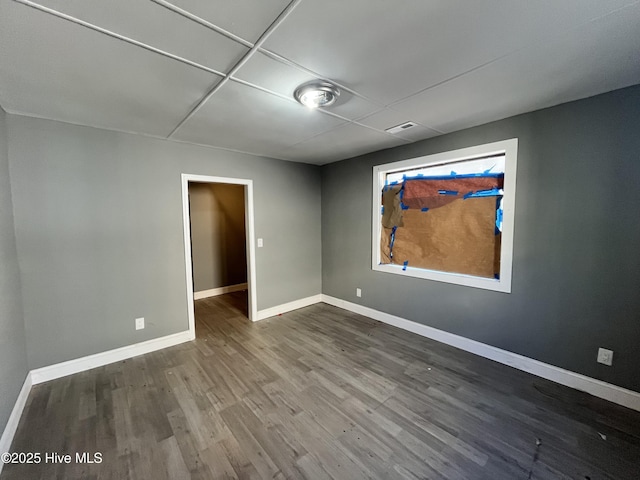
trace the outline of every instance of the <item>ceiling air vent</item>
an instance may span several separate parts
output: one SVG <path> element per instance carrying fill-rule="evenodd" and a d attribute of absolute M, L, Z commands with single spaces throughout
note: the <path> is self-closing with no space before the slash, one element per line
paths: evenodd
<path fill-rule="evenodd" d="M 388 133 L 392 134 L 396 134 L 414 127 L 418 125 L 417 124 L 413 122 L 406 122 L 404 123 L 384 130 Z"/>

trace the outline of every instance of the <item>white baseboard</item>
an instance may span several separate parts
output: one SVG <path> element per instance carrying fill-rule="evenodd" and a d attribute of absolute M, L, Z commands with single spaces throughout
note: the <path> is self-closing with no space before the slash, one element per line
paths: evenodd
<path fill-rule="evenodd" d="M 28 398 L 32 385 L 31 373 L 28 373 L 21 389 L 0 439 L 0 453 L 10 452 L 10 448 L 22 414 Z M 4 465 L 4 462 L 0 461 L 0 474 Z"/>
<path fill-rule="evenodd" d="M 194 292 L 194 300 L 197 300 L 234 292 L 238 291 L 247 290 L 249 284 L 245 283 L 240 284 L 232 285 L 202 291 Z"/>
<path fill-rule="evenodd" d="M 611 384 L 580 374 L 551 365 L 492 346 L 399 317 L 326 295 L 322 295 L 323 302 L 400 328 L 437 341 L 475 354 L 572 388 L 586 392 L 595 396 L 635 410 L 640 412 L 640 393 Z"/>
<path fill-rule="evenodd" d="M 183 343 L 195 339 L 190 330 L 174 334 L 123 347 L 60 363 L 32 370 L 28 374 L 0 439 L 0 454 L 9 451 L 14 436 L 22 413 L 32 386 L 44 382 L 130 358 Z M 0 460 L 0 473 L 4 464 Z"/>
<path fill-rule="evenodd" d="M 188 341 L 193 340 L 193 335 L 188 331 L 183 331 L 178 333 L 119 348 L 60 363 L 36 369 L 30 372 L 31 381 L 33 385 L 105 365 L 179 344 Z"/>
<path fill-rule="evenodd" d="M 258 311 L 257 314 L 257 320 L 261 320 L 311 305 L 322 302 L 322 294 L 319 294 L 301 299 L 277 306 Z"/>
<path fill-rule="evenodd" d="M 393 315 L 327 295 L 319 294 L 259 311 L 256 319 L 260 320 L 318 303 L 323 302 L 371 318 L 461 349 L 572 388 L 587 392 L 593 395 L 640 412 L 640 393 L 633 391 L 504 350 Z M 28 374 L 0 439 L 0 454 L 9 450 L 32 385 L 55 379 L 179 344 L 195 339 L 190 331 L 185 331 L 163 337 L 33 370 Z M 0 473 L 4 463 L 0 462 Z"/>

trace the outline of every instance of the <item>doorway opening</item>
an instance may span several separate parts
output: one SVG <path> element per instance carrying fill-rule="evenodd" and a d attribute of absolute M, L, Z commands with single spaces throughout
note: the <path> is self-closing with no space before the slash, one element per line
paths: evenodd
<path fill-rule="evenodd" d="M 182 174 L 182 191 L 188 318 L 191 337 L 195 339 L 195 314 L 194 301 L 200 299 L 223 294 L 246 291 L 247 304 L 246 309 L 247 316 L 252 322 L 257 320 L 255 256 L 254 235 L 253 180 L 222 177 Z M 236 293 L 236 298 L 244 298 L 243 293 Z"/>

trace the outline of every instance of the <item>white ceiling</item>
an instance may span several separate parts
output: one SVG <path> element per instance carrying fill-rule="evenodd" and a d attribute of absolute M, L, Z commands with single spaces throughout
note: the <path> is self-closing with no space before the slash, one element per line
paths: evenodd
<path fill-rule="evenodd" d="M 640 79 L 640 1 L 620 0 L 482 0 L 292 0 L 14 0 L 0 0 L 0 104 L 7 112 L 148 135 L 294 161 L 322 164 L 422 139 L 639 83 Z M 294 102 L 291 94 L 299 84 L 318 78 L 330 80 L 342 88 L 338 103 L 326 111 L 310 110 Z M 386 134 L 385 129 L 410 120 L 419 125 L 398 135 Z"/>

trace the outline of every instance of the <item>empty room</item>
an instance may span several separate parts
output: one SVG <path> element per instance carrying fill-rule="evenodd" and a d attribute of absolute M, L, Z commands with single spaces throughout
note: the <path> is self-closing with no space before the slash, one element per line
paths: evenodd
<path fill-rule="evenodd" d="M 0 0 L 0 479 L 228 479 L 639 480 L 640 471 L 640 0 L 489 1 L 277 0 Z"/>

